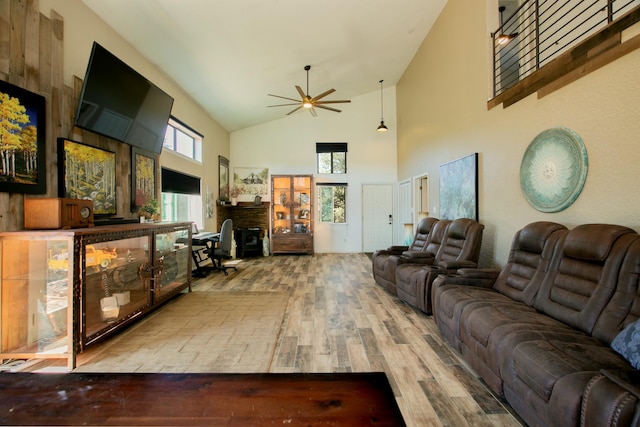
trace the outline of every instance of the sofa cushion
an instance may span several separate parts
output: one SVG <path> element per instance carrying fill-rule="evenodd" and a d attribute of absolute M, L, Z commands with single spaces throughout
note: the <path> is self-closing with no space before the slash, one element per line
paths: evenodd
<path fill-rule="evenodd" d="M 610 252 L 618 238 L 625 234 L 634 233 L 634 231 L 626 227 L 622 226 L 603 224 L 585 224 L 572 229 L 564 244 L 564 251 L 565 255 L 571 257 L 589 261 L 602 262 L 608 257 Z"/>
<path fill-rule="evenodd" d="M 640 321 L 636 321 L 628 326 L 617 335 L 611 343 L 611 347 L 628 361 L 633 366 L 637 369 L 640 369 Z"/>
<path fill-rule="evenodd" d="M 542 283 L 534 302 L 534 307 L 540 311 L 585 333 L 591 334 L 596 321 L 614 293 L 621 266 L 629 246 L 638 237 L 631 229 L 616 225 L 589 224 L 579 226 L 569 231 L 565 237 L 561 252 L 555 255 L 549 267 L 549 272 Z"/>
<path fill-rule="evenodd" d="M 548 402 L 558 380 L 571 374 L 588 371 L 596 373 L 603 368 L 612 368 L 617 367 L 623 369 L 627 367 L 616 354 L 607 347 L 602 346 L 598 341 L 587 336 L 563 332 L 548 334 L 540 340 L 522 342 L 513 350 L 512 373 L 531 390 L 544 400 Z M 513 382 L 514 378 L 509 376 L 509 372 L 503 372 L 503 380 L 508 384 Z M 573 391 L 581 395 L 585 384 Z"/>

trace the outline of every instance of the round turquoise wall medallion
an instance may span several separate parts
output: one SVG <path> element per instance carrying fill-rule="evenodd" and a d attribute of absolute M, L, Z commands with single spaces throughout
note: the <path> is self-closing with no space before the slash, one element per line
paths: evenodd
<path fill-rule="evenodd" d="M 523 194 L 528 203 L 536 209 L 543 212 L 557 212 L 566 209 L 577 199 L 585 183 L 587 172 L 587 153 L 583 142 L 579 136 L 570 129 L 561 127 L 546 130 L 535 137 L 528 147 L 523 156 L 520 170 L 520 183 Z"/>

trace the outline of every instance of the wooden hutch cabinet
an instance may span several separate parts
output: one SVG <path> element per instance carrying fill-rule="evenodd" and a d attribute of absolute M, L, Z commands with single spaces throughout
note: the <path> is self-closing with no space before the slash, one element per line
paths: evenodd
<path fill-rule="evenodd" d="M 271 240 L 271 252 L 275 254 L 282 253 L 300 253 L 313 254 L 314 247 L 313 240 L 313 175 L 271 175 L 271 193 L 272 197 L 271 210 L 271 229 L 272 233 Z"/>
<path fill-rule="evenodd" d="M 0 358 L 66 359 L 68 370 L 74 369 L 76 355 L 86 347 L 131 323 L 191 285 L 191 223 L 149 223 L 106 226 L 65 230 L 50 230 L 7 232 L 0 233 Z"/>

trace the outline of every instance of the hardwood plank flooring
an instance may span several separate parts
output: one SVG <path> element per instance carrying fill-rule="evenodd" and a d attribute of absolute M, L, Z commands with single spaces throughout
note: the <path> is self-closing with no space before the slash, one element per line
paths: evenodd
<path fill-rule="evenodd" d="M 317 254 L 313 256 L 282 255 L 244 259 L 236 272 L 230 271 L 228 276 L 215 272 L 193 282 L 194 291 L 289 292 L 290 298 L 269 372 L 280 373 L 295 372 L 352 372 L 385 371 L 397 401 L 408 426 L 522 426 L 522 422 L 511 413 L 507 405 L 494 397 L 452 348 L 442 339 L 432 318 L 410 307 L 375 283 L 371 271 L 371 259 L 365 254 Z"/>

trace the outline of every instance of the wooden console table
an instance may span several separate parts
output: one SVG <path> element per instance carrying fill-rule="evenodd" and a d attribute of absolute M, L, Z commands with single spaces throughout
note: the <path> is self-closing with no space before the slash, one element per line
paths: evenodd
<path fill-rule="evenodd" d="M 182 425 L 233 426 L 293 425 L 316 426 L 405 426 L 385 373 L 270 374 L 154 373 L 78 373 L 58 374 L 2 373 L 0 377 L 0 424 L 5 425 Z"/>

